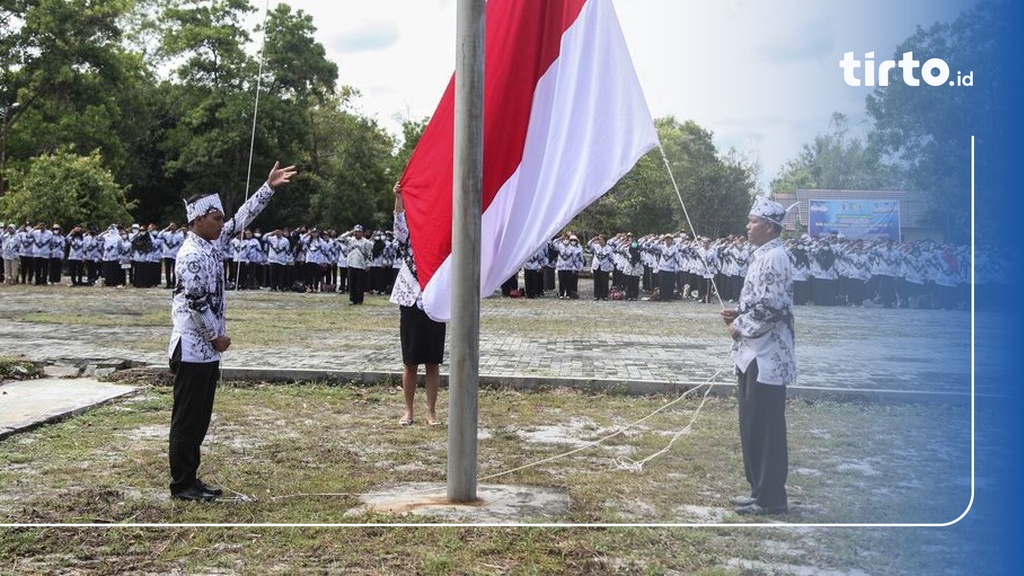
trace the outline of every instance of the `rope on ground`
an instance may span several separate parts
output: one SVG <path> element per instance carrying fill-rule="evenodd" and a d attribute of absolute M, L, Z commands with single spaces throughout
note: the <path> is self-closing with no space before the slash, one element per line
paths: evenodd
<path fill-rule="evenodd" d="M 709 385 L 702 398 L 701 402 L 688 423 L 685 427 L 675 434 L 666 447 L 640 461 L 635 461 L 626 457 L 619 458 L 616 462 L 619 468 L 625 470 L 637 473 L 642 473 L 644 464 L 668 452 L 676 441 L 685 434 L 690 432 L 697 418 L 705 404 L 713 387 Z"/>
<path fill-rule="evenodd" d="M 645 422 L 695 394 L 702 388 L 706 387 L 702 400 L 695 413 L 685 428 L 676 435 L 667 447 L 640 462 L 629 465 L 630 469 L 641 470 L 644 463 L 667 452 L 676 439 L 691 429 L 712 390 L 716 380 L 725 370 L 724 367 L 698 385 L 683 392 L 680 396 L 636 421 L 625 426 L 610 434 L 572 450 L 505 471 L 476 478 L 478 483 L 490 480 L 561 459 L 595 447 Z M 439 492 L 437 488 L 426 488 L 418 490 L 395 492 L 347 493 L 298 493 L 271 497 L 270 501 L 276 501 L 300 498 L 330 498 L 353 497 L 357 498 L 374 497 L 407 496 Z M 622 463 L 616 462 L 618 468 L 623 468 Z"/>
<path fill-rule="evenodd" d="M 703 387 L 708 387 L 697 412 L 702 408 L 713 386 L 714 381 L 724 370 L 723 368 L 710 377 L 703 383 L 682 393 L 678 398 L 664 405 L 648 415 L 606 436 L 570 451 L 506 471 L 478 478 L 479 482 L 506 475 L 563 458 L 597 446 L 606 441 L 621 434 L 630 429 L 643 423 L 694 394 Z M 696 413 L 685 430 L 690 428 L 696 417 Z M 677 436 L 684 433 L 680 432 Z M 668 450 L 664 449 L 662 453 Z"/>

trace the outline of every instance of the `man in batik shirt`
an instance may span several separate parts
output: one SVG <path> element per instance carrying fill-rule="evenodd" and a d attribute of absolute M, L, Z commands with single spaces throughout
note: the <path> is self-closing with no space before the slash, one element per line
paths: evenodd
<path fill-rule="evenodd" d="M 200 449 L 210 422 L 221 354 L 232 344 L 226 330 L 225 314 L 223 254 L 232 237 L 251 223 L 269 202 L 277 186 L 288 183 L 295 172 L 294 167 L 280 168 L 276 162 L 265 184 L 241 207 L 233 218 L 225 222 L 222 204 L 217 194 L 193 198 L 186 202 L 187 219 L 190 229 L 177 255 L 175 266 L 176 283 L 172 303 L 173 328 L 168 349 L 171 369 L 175 373 L 169 445 L 169 459 L 171 476 L 170 491 L 174 499 L 210 501 L 220 495 L 222 490 L 205 485 L 197 476 L 200 459 Z"/>
<path fill-rule="evenodd" d="M 785 414 L 786 386 L 795 382 L 796 374 L 792 304 L 793 296 L 792 271 L 788 253 L 779 237 L 786 211 L 782 206 L 765 198 L 758 198 L 751 210 L 746 228 L 753 249 L 737 309 L 722 311 L 722 317 L 733 340 L 731 356 L 737 371 L 740 439 L 746 476 L 751 489 L 750 496 L 736 496 L 731 501 L 739 514 L 782 514 L 788 510 L 785 488 L 788 466 Z"/>

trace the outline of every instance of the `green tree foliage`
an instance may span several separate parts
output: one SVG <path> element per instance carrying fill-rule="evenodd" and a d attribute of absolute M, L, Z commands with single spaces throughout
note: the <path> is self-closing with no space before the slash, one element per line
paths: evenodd
<path fill-rule="evenodd" d="M 250 0 L 10 0 L 0 3 L 0 104 L 20 103 L 11 116 L 8 167 L 27 178 L 38 157 L 77 155 L 99 162 L 123 195 L 121 203 L 138 221 L 181 221 L 182 198 L 199 193 L 219 192 L 231 213 L 262 180 L 275 160 L 297 164 L 301 175 L 262 213 L 257 225 L 348 227 L 357 222 L 367 226 L 389 226 L 393 199 L 390 191 L 425 129 L 428 120 L 405 121 L 399 143 L 375 121 L 355 112 L 351 104 L 359 91 L 339 83 L 338 69 L 315 38 L 316 29 L 310 15 L 280 3 L 267 14 L 265 30 L 251 25 L 255 9 Z M 749 201 L 755 169 L 734 155 L 717 153 L 710 133 L 691 122 L 682 124 L 670 118 L 658 122 L 659 133 L 698 231 L 709 236 L 742 230 L 742 216 Z M 607 196 L 578 218 L 579 230 L 607 233 L 626 229 L 639 233 L 676 230 L 687 226 L 658 151 L 645 157 Z M 252 138 L 258 84 L 259 108 Z M 16 195 L 12 206 L 28 202 Z"/>
<path fill-rule="evenodd" d="M 124 22 L 136 5 L 132 0 L 29 0 L 5 3 L 1 10 L 0 57 L 3 61 L 1 97 L 5 104 L 17 101 L 21 106 L 11 119 L 9 151 L 15 162 L 52 151 L 69 143 L 82 155 L 99 148 L 107 165 L 116 173 L 132 163 L 128 144 L 134 131 L 146 126 L 123 120 L 137 117 L 138 102 L 134 95 L 147 76 L 147 71 L 138 55 L 124 48 Z"/>
<path fill-rule="evenodd" d="M 395 173 L 403 173 L 407 166 L 412 154 L 419 142 L 429 122 L 429 116 L 418 121 L 406 119 L 402 124 L 402 145 L 398 150 L 395 157 Z"/>
<path fill-rule="evenodd" d="M 659 138 L 696 233 L 703 236 L 716 237 L 742 232 L 755 186 L 756 168 L 735 154 L 720 155 L 713 141 L 713 133 L 690 121 L 681 124 L 673 117 L 656 120 Z M 627 230 L 639 235 L 690 229 L 660 151 L 655 149 L 646 155 L 603 197 L 586 210 L 570 224 L 570 228 L 589 237 L 599 233 L 608 235 Z"/>
<path fill-rule="evenodd" d="M 219 192 L 227 206 L 238 206 L 244 198 L 257 65 L 244 51 L 251 37 L 242 24 L 245 15 L 254 10 L 247 0 L 222 0 L 214 2 L 174 0 L 164 10 L 163 50 L 166 56 L 180 63 L 174 70 L 179 82 L 167 93 L 174 105 L 169 111 L 175 122 L 167 131 L 162 147 L 167 153 L 166 171 L 170 175 L 179 175 L 184 183 L 181 197 L 202 193 Z"/>
<path fill-rule="evenodd" d="M 896 47 L 895 58 L 912 51 L 917 59 L 940 58 L 949 63 L 954 81 L 957 71 L 976 71 L 973 87 L 908 86 L 901 80 L 899 68 L 891 72 L 889 86 L 880 86 L 867 98 L 866 107 L 875 124 L 872 140 L 888 162 L 905 173 L 908 187 L 928 193 L 931 197 L 932 212 L 943 222 L 948 239 L 959 242 L 967 239 L 970 229 L 970 156 L 971 136 L 976 134 L 978 142 L 978 186 L 997 194 L 1003 193 L 995 185 L 1005 167 L 988 164 L 989 159 L 1000 158 L 990 149 L 1005 142 L 1004 125 L 999 118 L 999 83 L 1002 78 L 1017 71 L 1005 69 L 1004 39 L 1020 31 L 1007 29 L 1006 21 L 998 16 L 1007 7 L 987 0 L 963 13 L 952 23 L 937 23 L 926 29 L 919 27 L 914 34 Z M 988 203 L 998 209 L 1001 202 Z"/>
<path fill-rule="evenodd" d="M 812 143 L 805 144 L 800 154 L 786 163 L 771 184 L 771 192 L 791 194 L 797 189 L 828 189 L 847 190 L 870 189 L 898 189 L 901 183 L 896 171 L 882 163 L 876 148 L 865 143 L 862 139 L 851 134 L 849 119 L 839 112 L 833 114 L 830 120 L 828 133 L 817 135 Z"/>
<path fill-rule="evenodd" d="M 393 204 L 391 189 L 396 178 L 391 159 L 394 144 L 393 139 L 372 120 L 335 108 L 324 107 L 316 112 L 317 125 L 324 135 L 323 141 L 330 147 L 324 151 L 322 191 L 310 199 L 308 223 L 336 229 L 347 229 L 357 222 L 365 226 L 390 227 Z"/>
<path fill-rule="evenodd" d="M 277 95 L 281 99 L 322 105 L 335 96 L 335 88 L 338 78 L 338 66 L 327 59 L 324 47 L 313 39 L 316 30 L 311 16 L 301 10 L 293 13 L 287 4 L 279 4 L 268 16 L 264 54 L 265 70 L 270 80 L 267 87 L 268 93 Z"/>
<path fill-rule="evenodd" d="M 93 151 L 89 156 L 79 156 L 68 147 L 30 160 L 26 172 L 16 170 L 11 173 L 11 189 L 0 201 L 0 211 L 6 221 L 23 222 L 59 222 L 66 230 L 78 224 L 93 224 L 101 227 L 110 222 L 127 223 L 131 217 L 129 211 L 135 206 L 126 200 L 124 189 L 117 184 L 111 172 L 105 167 L 98 151 Z"/>

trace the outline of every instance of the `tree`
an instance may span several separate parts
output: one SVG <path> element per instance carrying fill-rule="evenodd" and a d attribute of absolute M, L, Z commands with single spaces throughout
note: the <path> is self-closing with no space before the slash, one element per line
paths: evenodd
<path fill-rule="evenodd" d="M 881 162 L 877 149 L 850 133 L 849 121 L 846 115 L 836 112 L 830 119 L 828 133 L 816 135 L 812 143 L 804 145 L 800 154 L 786 163 L 771 184 L 771 192 L 791 194 L 797 189 L 830 189 L 845 190 L 868 189 L 899 189 L 900 180 L 896 171 Z"/>
<path fill-rule="evenodd" d="M 658 120 L 659 136 L 680 189 L 686 209 L 694 228 L 690 233 L 702 236 L 716 238 L 743 231 L 755 186 L 755 169 L 733 153 L 724 157 L 719 154 L 713 142 L 713 133 L 704 129 L 691 120 L 681 125 L 672 118 Z M 678 207 L 680 227 L 689 230 L 682 208 Z"/>
<path fill-rule="evenodd" d="M 987 0 L 960 14 L 953 23 L 937 23 L 926 29 L 919 27 L 913 35 L 897 46 L 895 53 L 897 59 L 907 52 L 913 52 L 916 58 L 942 58 L 951 68 L 951 73 L 973 71 L 974 86 L 909 86 L 902 81 L 901 70 L 893 70 L 887 86 L 879 86 L 867 99 L 865 108 L 876 124 L 871 140 L 889 163 L 906 174 L 908 185 L 931 196 L 931 212 L 943 222 L 949 241 L 964 242 L 970 234 L 970 157 L 971 135 L 977 135 L 977 186 L 998 195 L 1003 193 L 997 184 L 1006 168 L 993 163 L 1000 155 L 994 150 L 1007 141 L 1000 108 L 1003 99 L 998 85 L 1007 75 L 1017 73 L 1003 67 L 1008 60 L 1004 46 L 1007 38 L 1019 31 L 1007 29 L 1007 19 L 1000 17 L 1007 7 Z M 998 210 L 1003 202 L 995 201 L 988 205 Z"/>
<path fill-rule="evenodd" d="M 402 173 L 407 166 L 412 154 L 419 142 L 429 122 L 430 117 L 425 117 L 418 121 L 407 119 L 402 123 L 402 143 L 395 156 L 395 169 L 396 173 Z"/>
<path fill-rule="evenodd" d="M 314 39 L 316 29 L 310 15 L 301 10 L 293 13 L 287 4 L 279 4 L 268 16 L 264 51 L 265 73 L 269 78 L 267 92 L 283 99 L 306 103 L 323 105 L 335 96 L 335 88 L 338 78 L 338 66 L 326 58 L 326 49 Z"/>
<path fill-rule="evenodd" d="M 18 170 L 12 171 L 10 192 L 0 199 L 0 211 L 7 221 L 26 222 L 58 222 L 66 229 L 79 224 L 91 224 L 102 226 L 112 222 L 125 223 L 131 218 L 129 212 L 135 206 L 126 200 L 124 189 L 117 184 L 111 172 L 105 167 L 98 151 L 93 151 L 89 156 L 78 156 L 69 146 L 52 153 L 29 160 L 27 171 L 23 173 Z"/>
<path fill-rule="evenodd" d="M 656 120 L 659 138 L 696 232 L 704 236 L 715 237 L 742 232 L 755 184 L 756 167 L 734 154 L 720 155 L 713 141 L 713 134 L 690 120 L 682 124 L 671 117 Z M 588 236 L 599 233 L 612 234 L 622 231 L 631 231 L 635 234 L 661 233 L 690 228 L 668 174 L 661 151 L 655 150 L 645 155 L 607 194 L 582 213 L 569 227 Z"/>
<path fill-rule="evenodd" d="M 397 177 L 393 169 L 392 154 L 394 143 L 391 137 L 379 127 L 375 121 L 341 110 L 324 107 L 316 112 L 317 124 L 325 135 L 324 141 L 329 143 L 330 147 L 325 155 L 322 186 L 319 193 L 311 197 L 308 218 L 309 222 L 338 229 L 347 229 L 357 222 L 367 226 L 390 226 L 393 199 L 391 189 Z"/>
<path fill-rule="evenodd" d="M 165 56 L 181 63 L 173 70 L 178 81 L 168 89 L 169 111 L 173 123 L 167 130 L 161 146 L 167 157 L 165 168 L 167 176 L 179 178 L 183 183 L 180 197 L 218 191 L 229 210 L 240 205 L 244 199 L 257 66 L 244 50 L 251 37 L 242 24 L 243 17 L 254 10 L 247 0 L 223 0 L 212 2 L 172 0 L 162 13 L 165 26 L 162 46 Z"/>
<path fill-rule="evenodd" d="M 47 153 L 70 143 L 80 155 L 99 148 L 106 164 L 117 174 L 130 165 L 132 156 L 125 145 L 126 135 L 138 130 L 145 130 L 148 125 L 123 120 L 137 117 L 133 95 L 147 80 L 147 72 L 141 59 L 125 47 L 124 24 L 137 3 L 132 0 L 37 0 L 5 3 L 0 12 L 0 57 L 3 61 L 1 97 L 5 104 L 16 101 L 21 105 L 10 121 L 9 153 L 16 161 Z"/>

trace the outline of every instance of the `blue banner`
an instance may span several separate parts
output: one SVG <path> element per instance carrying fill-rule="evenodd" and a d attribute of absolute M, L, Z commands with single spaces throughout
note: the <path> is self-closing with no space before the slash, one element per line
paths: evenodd
<path fill-rule="evenodd" d="M 813 238 L 825 237 L 835 232 L 850 240 L 865 239 L 890 239 L 897 242 L 901 242 L 900 217 L 900 201 L 885 200 L 809 200 L 808 233 Z"/>

